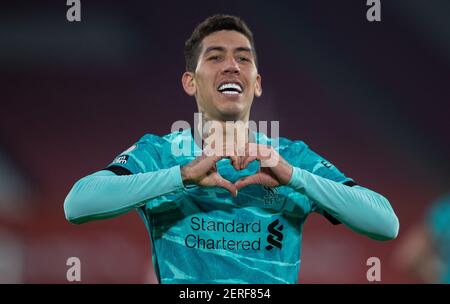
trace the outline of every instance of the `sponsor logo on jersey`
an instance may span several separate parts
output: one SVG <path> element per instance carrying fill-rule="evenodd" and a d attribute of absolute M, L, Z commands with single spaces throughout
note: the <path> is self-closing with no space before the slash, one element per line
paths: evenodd
<path fill-rule="evenodd" d="M 283 224 L 279 225 L 280 223 L 278 219 L 276 219 L 276 220 L 269 224 L 267 229 L 268 229 L 269 234 L 267 237 L 267 242 L 270 244 L 265 247 L 269 251 L 276 247 L 280 249 L 282 248 L 282 246 L 283 235 L 282 231 L 284 227 Z"/>
<path fill-rule="evenodd" d="M 253 250 L 257 251 L 261 250 L 261 237 L 257 237 L 261 232 L 261 219 L 253 222 L 245 222 L 237 221 L 234 219 L 230 221 L 218 221 L 201 217 L 193 216 L 191 220 L 190 228 L 192 229 L 192 233 L 185 235 L 185 246 L 189 248 L 215 250 L 231 250 L 229 251 L 242 250 L 246 251 Z M 244 235 L 249 238 L 244 238 L 238 235 Z M 215 234 L 214 232 L 219 232 L 219 234 Z"/>
<path fill-rule="evenodd" d="M 267 226 L 268 235 L 266 236 L 261 224 L 261 220 L 246 222 L 239 221 L 234 219 L 230 221 L 223 221 L 206 218 L 199 216 L 193 216 L 190 221 L 190 227 L 192 231 L 187 233 L 184 237 L 185 247 L 193 249 L 221 250 L 238 251 L 260 251 L 264 248 L 269 251 L 275 248 L 282 249 L 283 232 L 284 227 L 277 218 Z M 266 238 L 268 245 L 264 247 L 263 239 Z"/>

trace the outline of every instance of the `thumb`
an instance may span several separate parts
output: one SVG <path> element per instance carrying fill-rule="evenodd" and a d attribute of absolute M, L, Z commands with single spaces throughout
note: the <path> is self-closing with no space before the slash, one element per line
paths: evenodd
<path fill-rule="evenodd" d="M 256 174 L 242 178 L 235 182 L 234 186 L 235 185 L 237 189 L 238 190 L 246 186 L 253 184 L 261 184 L 261 179 L 259 173 Z"/>
<path fill-rule="evenodd" d="M 231 193 L 233 197 L 236 197 L 238 193 L 238 190 L 234 184 L 225 179 L 217 173 L 215 173 L 216 177 L 217 186 L 221 187 L 227 190 Z"/>

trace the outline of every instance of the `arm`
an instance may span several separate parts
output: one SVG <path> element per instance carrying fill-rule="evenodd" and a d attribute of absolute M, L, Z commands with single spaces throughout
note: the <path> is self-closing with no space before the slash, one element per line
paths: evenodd
<path fill-rule="evenodd" d="M 292 176 L 288 184 L 292 188 L 308 196 L 313 200 L 324 210 L 356 232 L 366 235 L 374 239 L 381 240 L 389 240 L 397 237 L 399 228 L 399 222 L 388 200 L 381 195 L 368 189 L 358 186 L 350 187 L 345 185 L 319 176 L 297 167 L 293 167 Z"/>
<path fill-rule="evenodd" d="M 247 144 L 247 155 L 242 163 L 241 168 L 245 168 L 249 162 L 258 159 L 262 164 L 259 172 L 251 176 L 243 178 L 236 182 L 238 190 L 250 184 L 261 184 L 271 187 L 282 185 L 287 185 L 311 198 L 319 207 L 353 230 L 377 240 L 387 240 L 396 238 L 399 228 L 399 221 L 386 198 L 368 189 L 358 186 L 351 187 L 324 177 L 311 173 L 306 170 L 292 166 L 271 147 L 257 144 Z M 318 163 L 314 160 L 313 164 Z"/>
<path fill-rule="evenodd" d="M 166 194 L 184 187 L 179 166 L 175 166 L 168 169 L 162 169 L 158 171 L 130 175 L 118 176 L 112 172 L 107 170 L 103 170 L 87 176 L 77 181 L 67 196 L 64 203 L 64 208 L 66 219 L 73 223 L 80 224 L 91 220 L 109 218 L 125 213 L 144 204 L 146 200 L 151 199 Z"/>
<path fill-rule="evenodd" d="M 222 158 L 221 156 L 210 156 L 202 155 L 184 167 L 176 166 L 151 172 L 117 176 L 113 172 L 106 170 L 99 171 L 81 179 L 75 184 L 65 199 L 64 209 L 67 220 L 77 224 L 92 220 L 110 218 L 127 212 L 133 209 L 144 205 L 147 200 L 184 188 L 184 184 L 195 184 L 207 187 L 222 187 L 230 191 L 233 196 L 237 195 L 236 189 L 234 185 L 220 176 L 216 171 L 215 162 Z"/>

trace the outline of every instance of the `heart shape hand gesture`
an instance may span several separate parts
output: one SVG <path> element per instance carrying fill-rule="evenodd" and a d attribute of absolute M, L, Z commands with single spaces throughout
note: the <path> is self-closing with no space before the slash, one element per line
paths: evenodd
<path fill-rule="evenodd" d="M 231 156 L 209 154 L 203 154 L 187 165 L 181 168 L 181 173 L 184 185 L 193 184 L 206 187 L 221 187 L 229 191 L 235 198 L 239 189 L 252 184 L 259 184 L 270 187 L 274 187 L 288 184 L 291 178 L 293 169 L 291 165 L 283 158 L 278 153 L 273 147 L 252 143 L 246 143 L 243 153 L 236 153 Z M 223 178 L 217 171 L 216 162 L 223 158 L 230 158 L 233 166 L 236 170 L 244 170 L 252 161 L 256 160 L 260 162 L 260 168 L 258 172 L 253 175 L 242 178 L 233 183 Z"/>

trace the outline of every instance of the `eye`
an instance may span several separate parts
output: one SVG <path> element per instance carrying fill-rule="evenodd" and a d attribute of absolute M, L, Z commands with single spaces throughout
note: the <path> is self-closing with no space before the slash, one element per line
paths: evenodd
<path fill-rule="evenodd" d="M 219 61 L 220 60 L 220 56 L 216 55 L 212 55 L 214 56 L 211 56 L 207 59 L 210 61 Z"/>
<path fill-rule="evenodd" d="M 251 60 L 247 57 L 241 56 L 239 58 L 238 56 L 238 61 L 243 62 L 248 62 Z"/>

